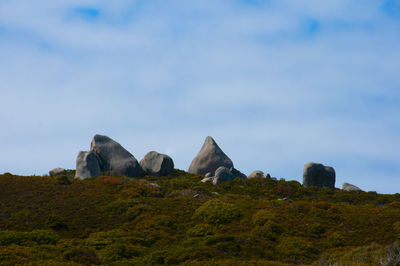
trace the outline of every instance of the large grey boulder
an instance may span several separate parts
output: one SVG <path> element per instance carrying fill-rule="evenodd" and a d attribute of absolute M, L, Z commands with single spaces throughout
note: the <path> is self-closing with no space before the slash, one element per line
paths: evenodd
<path fill-rule="evenodd" d="M 55 176 L 64 172 L 66 170 L 63 168 L 55 168 L 51 170 L 50 169 L 49 174 L 51 176 Z"/>
<path fill-rule="evenodd" d="M 99 160 L 100 164 L 100 170 L 114 176 L 140 177 L 144 175 L 144 173 L 136 158 L 118 143 L 110 138 L 106 136 L 100 135 L 95 135 L 91 143 L 91 150 L 95 153 Z"/>
<path fill-rule="evenodd" d="M 322 187 L 335 188 L 335 170 L 331 167 L 316 163 L 310 162 L 304 165 L 303 176 L 303 186 L 308 187 L 313 186 Z"/>
<path fill-rule="evenodd" d="M 90 151 L 81 151 L 80 153 L 79 151 L 76 161 L 76 172 L 75 177 L 77 178 L 84 179 L 94 177 L 96 177 L 100 175 L 100 168 L 98 159 L 94 152 Z"/>
<path fill-rule="evenodd" d="M 360 188 L 354 185 L 347 183 L 343 183 L 342 185 L 342 189 L 346 191 L 363 191 Z"/>
<path fill-rule="evenodd" d="M 209 172 L 214 173 L 218 167 L 223 166 L 229 169 L 229 168 L 233 167 L 233 163 L 229 157 L 223 152 L 212 137 L 208 136 L 205 141 L 200 151 L 192 161 L 188 170 L 189 173 L 199 174 L 204 175 Z"/>
<path fill-rule="evenodd" d="M 263 172 L 259 170 L 255 170 L 257 171 L 253 171 L 247 178 L 249 179 L 258 178 L 265 178 L 263 179 L 267 178 L 267 175 Z"/>
<path fill-rule="evenodd" d="M 234 179 L 235 177 L 227 167 L 221 166 L 215 171 L 215 175 L 213 179 L 213 183 L 214 185 L 219 183 L 223 181 L 229 181 Z"/>
<path fill-rule="evenodd" d="M 174 163 L 172 159 L 172 158 L 167 155 L 158 153 L 159 152 L 152 151 L 148 153 L 144 156 L 144 158 L 140 161 L 140 165 L 147 175 L 158 176 L 167 176 L 171 174 L 172 174 L 174 167 Z"/>

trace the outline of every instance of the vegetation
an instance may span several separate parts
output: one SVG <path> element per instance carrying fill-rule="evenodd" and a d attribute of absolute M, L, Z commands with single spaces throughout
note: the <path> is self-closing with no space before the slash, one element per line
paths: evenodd
<path fill-rule="evenodd" d="M 400 201 L 400 194 L 386 195 L 369 192 L 349 192 L 324 188 L 304 188 L 298 182 L 272 179 L 233 180 L 216 185 L 200 182 L 202 176 L 189 174 L 177 169 L 171 177 L 146 177 L 139 179 L 105 176 L 87 180 L 73 179 L 74 172 L 70 171 L 54 177 L 42 176 L 16 176 L 9 174 L 0 175 L 0 265 L 28 264 L 35 265 L 147 265 L 151 264 L 216 265 L 287 265 L 296 264 L 319 265 L 396 265 L 400 263 Z"/>

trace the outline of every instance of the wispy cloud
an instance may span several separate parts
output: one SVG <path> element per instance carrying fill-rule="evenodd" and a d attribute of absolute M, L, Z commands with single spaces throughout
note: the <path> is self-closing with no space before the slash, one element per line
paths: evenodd
<path fill-rule="evenodd" d="M 311 159 L 334 166 L 338 174 L 337 187 L 343 182 L 354 183 L 365 189 L 383 192 L 398 192 L 394 180 L 400 176 L 398 152 L 400 146 L 399 97 L 400 78 L 398 67 L 400 56 L 400 28 L 397 1 L 352 0 L 320 1 L 229 0 L 213 1 L 42 1 L 14 0 L 0 2 L 0 71 L 2 75 L 0 86 L 0 121 L 4 129 L 0 134 L 2 145 L 0 172 L 10 171 L 23 174 L 42 173 L 55 166 L 73 167 L 77 151 L 87 149 L 93 133 L 105 133 L 118 140 L 140 159 L 149 150 L 171 151 L 177 167 L 186 169 L 207 135 L 212 135 L 240 169 L 248 173 L 258 168 L 277 176 L 301 181 L 302 165 Z"/>

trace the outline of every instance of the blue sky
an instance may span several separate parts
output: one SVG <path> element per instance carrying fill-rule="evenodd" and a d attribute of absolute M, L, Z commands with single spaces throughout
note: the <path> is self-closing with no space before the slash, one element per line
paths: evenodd
<path fill-rule="evenodd" d="M 236 167 L 247 174 L 259 169 L 278 177 L 300 181 L 304 162 L 313 161 L 333 166 L 337 174 L 336 187 L 347 181 L 364 189 L 385 193 L 400 192 L 400 36 L 400 2 L 393 0 L 216 0 L 190 1 L 176 0 L 56 1 L 0 0 L 0 122 L 2 126 L 0 133 L 0 172 L 41 175 L 55 167 L 74 168 L 77 151 L 89 149 L 91 139 L 95 133 L 108 135 L 121 143 L 139 160 L 149 151 L 154 150 L 168 154 L 174 159 L 176 167 L 186 170 L 207 136 L 211 135 L 234 162 Z"/>

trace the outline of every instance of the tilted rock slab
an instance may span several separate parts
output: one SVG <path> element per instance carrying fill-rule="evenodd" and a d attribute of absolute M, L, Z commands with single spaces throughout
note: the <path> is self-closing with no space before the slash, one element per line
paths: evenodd
<path fill-rule="evenodd" d="M 242 179 L 246 179 L 247 177 L 247 176 L 235 168 L 233 167 L 231 167 L 230 170 L 232 174 L 236 177 L 238 177 Z"/>
<path fill-rule="evenodd" d="M 215 173 L 218 167 L 223 166 L 229 169 L 229 168 L 233 167 L 233 163 L 229 157 L 223 152 L 212 137 L 208 136 L 205 141 L 200 151 L 192 161 L 188 170 L 189 173 L 199 174 L 204 175 L 208 173 Z"/>
<path fill-rule="evenodd" d="M 155 176 L 166 176 L 171 175 L 174 169 L 174 163 L 172 159 L 172 158 L 167 155 L 158 153 L 159 152 L 152 151 L 148 153 L 144 156 L 144 158 L 140 161 L 140 165 L 145 173 L 148 175 Z"/>
<path fill-rule="evenodd" d="M 77 178 L 84 179 L 94 177 L 96 177 L 100 175 L 100 168 L 98 159 L 94 152 L 90 151 L 81 151 L 80 153 L 79 151 L 76 161 L 76 172 L 75 177 Z"/>
<path fill-rule="evenodd" d="M 308 187 L 312 186 L 321 187 L 335 188 L 335 177 L 336 177 L 334 168 L 320 164 L 311 162 L 304 164 L 303 177 L 303 186 Z"/>
<path fill-rule="evenodd" d="M 360 188 L 354 185 L 347 183 L 343 183 L 342 185 L 342 189 L 346 191 L 363 191 Z"/>
<path fill-rule="evenodd" d="M 135 157 L 124 148 L 118 143 L 110 138 L 106 136 L 100 135 L 95 135 L 91 143 L 91 149 L 98 158 L 101 171 L 111 175 L 118 176 L 137 177 L 141 177 L 145 174 Z"/>

